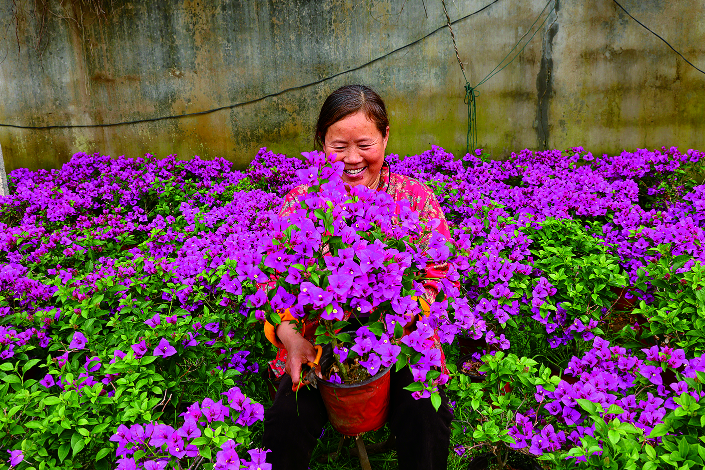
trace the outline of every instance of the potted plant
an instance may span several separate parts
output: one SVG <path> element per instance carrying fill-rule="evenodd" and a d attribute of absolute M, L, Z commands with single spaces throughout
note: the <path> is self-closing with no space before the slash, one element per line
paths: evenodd
<path fill-rule="evenodd" d="M 407 203 L 396 203 L 388 193 L 357 186 L 350 188 L 341 181 L 343 162 L 334 163 L 319 152 L 308 153 L 308 168 L 296 172 L 308 191 L 296 202 L 299 208 L 288 217 L 271 217 L 269 228 L 271 237 L 254 246 L 237 266 L 240 281 L 249 280 L 260 283 L 264 288 L 244 299 L 254 316 L 262 316 L 275 325 L 281 321 L 280 313 L 288 310 L 299 331 L 318 345 L 330 345 L 332 356 L 331 366 L 323 372 L 323 384 L 342 383 L 346 386 L 367 380 L 391 368 L 411 367 L 415 382 L 409 388 L 416 398 L 430 398 L 437 409 L 441 401 L 437 387 L 448 379 L 442 372 L 443 356 L 439 343 L 451 343 L 457 332 L 474 328 L 472 311 L 454 283 L 457 278 L 456 262 L 453 244 L 433 229 L 435 221 L 421 220 Z M 441 264 L 446 267 L 442 275 L 429 274 L 426 267 Z M 350 329 L 352 320 L 359 325 Z"/>

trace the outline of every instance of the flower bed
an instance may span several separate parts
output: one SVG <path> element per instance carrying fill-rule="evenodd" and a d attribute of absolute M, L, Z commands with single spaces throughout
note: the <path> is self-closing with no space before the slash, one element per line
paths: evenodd
<path fill-rule="evenodd" d="M 264 407 L 269 401 L 261 371 L 274 354 L 258 322 L 278 308 L 301 304 L 298 283 L 280 280 L 281 295 L 266 295 L 257 285 L 286 270 L 266 260 L 281 198 L 324 160 L 287 158 L 262 149 L 245 172 L 235 171 L 226 160 L 130 159 L 78 154 L 60 170 L 10 173 L 11 196 L 0 198 L 0 448 L 0 468 L 163 468 L 167 461 L 188 469 L 209 462 L 217 469 L 262 464 L 267 454 L 257 448 Z M 392 171 L 421 179 L 433 188 L 451 226 L 455 243 L 448 246 L 436 239 L 422 251 L 409 251 L 403 233 L 396 233 L 397 254 L 383 259 L 373 275 L 411 276 L 413 267 L 430 258 L 449 263 L 451 275 L 416 335 L 400 344 L 388 358 L 357 346 L 373 372 L 383 361 L 411 366 L 419 383 L 413 387 L 418 397 L 435 396 L 434 387 L 448 379 L 435 370 L 436 357 L 421 346 L 436 331 L 448 357 L 458 355 L 457 336 L 485 339 L 487 355 L 477 354 L 486 382 L 473 384 L 450 366 L 449 394 L 455 401 L 454 447 L 463 460 L 477 451 L 491 451 L 503 463 L 509 448 L 552 462 L 552 466 L 659 468 L 664 464 L 701 465 L 705 456 L 701 443 L 700 407 L 705 306 L 703 271 L 705 186 L 696 185 L 702 153 L 692 150 L 682 154 L 675 148 L 597 157 L 581 148 L 540 152 L 524 151 L 505 162 L 487 160 L 480 152 L 457 159 L 437 146 L 422 154 L 408 157 L 388 156 Z M 397 294 L 352 293 L 343 279 L 344 286 L 309 280 L 341 304 L 386 308 L 402 317 L 418 308 L 395 299 L 422 293 L 417 286 L 400 284 Z M 643 325 L 614 330 L 612 318 L 634 313 L 650 320 Z M 394 327 L 362 331 L 360 343 L 394 338 Z M 309 216 L 338 229 L 341 215 L 333 210 Z M 372 216 L 360 215 L 373 229 L 388 230 Z M 321 262 L 315 273 L 336 276 L 334 268 Z M 552 377 L 552 371 L 574 376 L 578 381 Z M 629 286 L 627 303 L 618 294 Z M 620 310 L 631 304 L 637 307 L 630 313 Z"/>

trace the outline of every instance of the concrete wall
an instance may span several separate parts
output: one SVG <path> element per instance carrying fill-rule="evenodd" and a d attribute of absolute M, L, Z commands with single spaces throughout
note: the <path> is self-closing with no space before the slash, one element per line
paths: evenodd
<path fill-rule="evenodd" d="M 165 0 L 155 1 L 103 0 L 17 0 L 0 7 L 0 123 L 38 126 L 112 123 L 200 111 L 249 100 L 348 70 L 422 37 L 445 23 L 441 0 Z M 555 0 L 555 8 L 517 60 L 478 88 L 478 143 L 498 157 L 523 148 L 564 148 L 581 145 L 597 154 L 645 147 L 674 146 L 705 149 L 705 76 L 686 64 L 662 42 L 626 16 L 612 0 Z M 8 172 L 16 168 L 56 168 L 78 151 L 137 157 L 148 152 L 162 157 L 176 152 L 181 158 L 221 156 L 244 167 L 260 146 L 291 154 L 312 149 L 312 130 L 320 105 L 329 92 L 346 83 L 366 83 L 381 92 L 391 114 L 390 153 L 416 154 L 436 143 L 460 155 L 465 151 L 467 108 L 463 102 L 464 82 L 446 28 L 419 43 L 361 69 L 315 85 L 243 106 L 199 116 L 112 127 L 34 130 L 0 127 L 0 140 Z M 475 85 L 510 51 L 546 5 L 545 0 L 499 1 L 481 13 L 456 24 L 454 30 L 470 82 Z M 620 0 L 631 13 L 661 35 L 699 67 L 705 70 L 705 0 Z M 451 18 L 459 18 L 488 4 L 492 0 L 446 0 Z"/>

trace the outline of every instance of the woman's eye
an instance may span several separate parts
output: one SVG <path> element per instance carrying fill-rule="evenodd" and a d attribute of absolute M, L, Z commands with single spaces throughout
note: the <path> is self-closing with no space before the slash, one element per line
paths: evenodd
<path fill-rule="evenodd" d="M 360 145 L 359 148 L 363 150 L 367 150 L 367 149 L 371 148 L 371 145 Z"/>

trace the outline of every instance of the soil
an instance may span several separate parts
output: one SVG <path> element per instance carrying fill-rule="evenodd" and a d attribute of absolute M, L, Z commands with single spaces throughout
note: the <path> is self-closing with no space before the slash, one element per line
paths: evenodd
<path fill-rule="evenodd" d="M 466 374 L 476 376 L 481 375 L 478 370 L 483 364 L 481 361 L 465 361 L 462 365 L 459 372 Z"/>
<path fill-rule="evenodd" d="M 355 359 L 352 364 L 346 361 L 346 365 L 348 365 L 348 380 L 344 383 L 351 384 L 361 382 L 371 377 L 369 373 L 366 368 L 359 364 L 358 359 Z M 330 368 L 326 377 L 326 380 L 329 380 L 330 375 L 335 372 L 340 373 L 338 368 L 334 363 Z"/>
<path fill-rule="evenodd" d="M 609 330 L 616 333 L 622 330 L 625 326 L 629 325 L 633 325 L 635 321 L 635 316 L 630 313 L 626 312 L 618 312 L 611 316 L 609 320 L 608 327 Z"/>

